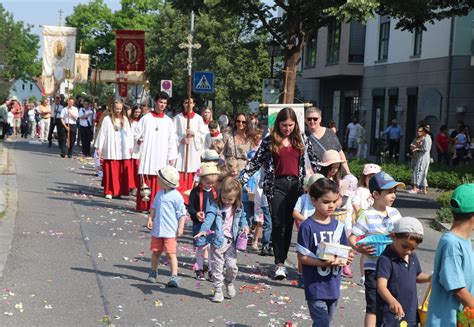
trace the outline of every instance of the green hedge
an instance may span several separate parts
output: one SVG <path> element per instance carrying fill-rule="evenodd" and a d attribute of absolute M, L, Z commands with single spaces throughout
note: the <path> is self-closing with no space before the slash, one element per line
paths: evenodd
<path fill-rule="evenodd" d="M 473 166 L 455 168 L 437 164 L 432 164 L 429 169 L 428 176 L 428 184 L 430 188 L 436 188 L 448 190 L 452 190 L 462 183 L 474 182 Z M 385 163 L 381 165 L 383 170 L 392 176 L 395 180 L 403 182 L 407 185 L 411 185 L 412 181 L 412 169 L 408 164 Z M 367 162 L 359 160 L 353 160 L 349 162 L 350 170 L 355 176 L 360 177 L 362 173 L 363 165 Z"/>

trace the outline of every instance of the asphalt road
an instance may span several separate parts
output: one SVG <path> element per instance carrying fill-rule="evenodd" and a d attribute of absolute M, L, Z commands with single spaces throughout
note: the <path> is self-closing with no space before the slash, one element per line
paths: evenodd
<path fill-rule="evenodd" d="M 19 140 L 13 147 L 18 197 L 17 212 L 11 250 L 1 279 L 0 326 L 98 326 L 111 323 L 117 326 L 282 326 L 290 320 L 294 326 L 311 326 L 303 291 L 295 287 L 296 272 L 292 266 L 288 281 L 274 281 L 267 277 L 272 270 L 272 258 L 246 253 L 239 253 L 238 264 L 240 269 L 236 284 L 240 291 L 235 299 L 219 304 L 211 303 L 212 287 L 210 282 L 198 282 L 193 278 L 192 263 L 191 225 L 187 224 L 185 235 L 178 244 L 181 288 L 171 289 L 165 286 L 169 278 L 169 270 L 164 261 L 159 270 L 159 284 L 148 284 L 146 280 L 149 264 L 149 233 L 144 226 L 146 216 L 133 212 L 134 199 L 103 199 L 99 181 L 94 175 L 93 166 L 78 159 L 61 159 L 57 147 L 49 148 L 44 144 L 33 144 Z M 364 313 L 364 292 L 362 287 L 348 280 L 343 280 L 341 296 L 334 322 L 334 326 L 362 326 Z M 399 194 L 402 214 L 429 218 L 437 204 L 427 197 Z M 418 255 L 426 272 L 430 272 L 433 266 L 434 252 L 441 233 L 431 229 L 425 220 L 425 240 L 419 248 Z M 354 262 L 354 281 L 359 280 L 358 262 Z M 294 265 L 296 257 L 292 248 L 290 260 Z M 423 296 L 425 288 L 419 288 L 419 298 Z"/>

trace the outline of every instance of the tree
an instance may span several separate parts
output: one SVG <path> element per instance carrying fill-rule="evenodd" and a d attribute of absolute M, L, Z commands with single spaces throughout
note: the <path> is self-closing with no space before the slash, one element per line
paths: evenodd
<path fill-rule="evenodd" d="M 72 14 L 65 18 L 66 26 L 77 28 L 76 41 L 76 48 L 82 47 L 82 52 L 90 55 L 94 64 L 96 58 L 100 63 L 101 69 L 114 69 L 114 49 L 115 51 L 114 17 L 110 8 L 101 0 L 92 0 L 86 4 L 79 4 L 75 6 Z"/>
<path fill-rule="evenodd" d="M 11 13 L 7 12 L 0 3 L 0 96 L 7 96 L 11 85 L 11 81 L 17 79 L 31 80 L 32 77 L 38 76 L 41 72 L 41 64 L 37 58 L 39 47 L 39 37 L 31 32 L 32 25 L 24 25 L 23 22 L 16 22 Z"/>
<path fill-rule="evenodd" d="M 456 15 L 466 15 L 474 6 L 473 1 L 460 1 L 448 0 L 444 1 L 422 0 L 287 0 L 276 0 L 271 4 L 258 0 L 195 0 L 192 7 L 201 13 L 208 12 L 214 8 L 218 7 L 245 18 L 248 26 L 258 26 L 269 33 L 272 39 L 278 43 L 283 50 L 285 59 L 285 66 L 288 71 L 288 89 L 286 102 L 291 103 L 294 99 L 297 66 L 301 59 L 301 55 L 305 45 L 317 32 L 321 28 L 327 26 L 336 20 L 341 21 L 355 20 L 363 23 L 376 12 L 400 19 L 395 28 L 412 30 L 419 28 L 424 29 L 427 22 L 432 23 L 437 20 Z M 185 10 L 190 8 L 190 0 L 173 0 L 174 7 Z M 274 14 L 276 10 L 283 13 L 279 16 Z"/>
<path fill-rule="evenodd" d="M 121 10 L 112 12 L 102 0 L 93 0 L 89 3 L 76 6 L 72 15 L 66 18 L 67 25 L 78 28 L 77 43 L 82 45 L 83 52 L 99 57 L 99 68 L 104 69 L 114 69 L 114 60 L 115 46 L 113 29 L 142 29 L 146 31 L 146 41 L 147 75 L 151 83 L 152 92 L 157 91 L 161 79 L 173 79 L 173 98 L 170 102 L 177 105 L 187 93 L 187 77 L 186 64 L 187 52 L 180 49 L 178 45 L 186 40 L 189 30 L 189 14 L 174 9 L 168 1 L 144 0 L 121 0 Z M 239 16 L 214 8 L 213 10 L 200 16 L 196 20 L 195 40 L 201 44 L 202 48 L 194 52 L 194 70 L 208 70 L 216 73 L 216 89 L 214 95 L 202 95 L 200 99 L 212 99 L 216 101 L 220 109 L 233 109 L 244 108 L 248 102 L 260 98 L 262 81 L 268 74 L 269 58 L 262 45 L 267 37 L 254 34 L 254 29 L 248 27 Z"/>
<path fill-rule="evenodd" d="M 215 84 L 215 95 L 202 95 L 201 99 L 214 99 L 219 109 L 228 110 L 246 109 L 248 101 L 257 100 L 261 97 L 262 79 L 268 75 L 269 58 L 262 45 L 264 40 L 247 29 L 244 23 L 238 16 L 229 14 L 216 9 L 210 12 L 200 15 L 196 20 L 194 41 L 200 43 L 202 48 L 193 52 L 193 70 L 213 71 L 216 77 Z M 157 85 L 160 79 L 173 79 L 174 83 L 173 93 L 180 97 L 179 102 L 187 93 L 187 77 L 186 64 L 187 52 L 179 49 L 178 45 L 186 40 L 189 30 L 189 16 L 177 11 L 170 4 L 165 4 L 158 15 L 155 26 L 149 34 L 151 38 L 148 43 L 148 63 L 152 85 Z"/>

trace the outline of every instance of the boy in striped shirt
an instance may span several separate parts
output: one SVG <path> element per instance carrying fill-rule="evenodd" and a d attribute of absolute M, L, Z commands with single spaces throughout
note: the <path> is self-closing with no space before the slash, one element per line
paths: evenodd
<path fill-rule="evenodd" d="M 376 278 L 375 272 L 378 258 L 374 256 L 375 248 L 369 245 L 356 245 L 357 240 L 371 235 L 387 235 L 392 231 L 394 223 L 401 219 L 400 212 L 392 206 L 396 198 L 396 190 L 398 186 L 405 187 L 403 183 L 395 181 L 390 175 L 382 171 L 374 175 L 369 181 L 369 189 L 374 199 L 374 205 L 363 212 L 358 218 L 355 225 L 353 226 L 352 233 L 349 238 L 349 244 L 360 253 L 367 255 L 364 265 L 366 306 L 365 327 L 374 327 L 376 324 Z"/>

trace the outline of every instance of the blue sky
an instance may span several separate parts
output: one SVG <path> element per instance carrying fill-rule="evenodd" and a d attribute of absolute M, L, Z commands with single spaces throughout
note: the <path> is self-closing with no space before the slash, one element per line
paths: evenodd
<path fill-rule="evenodd" d="M 64 24 L 64 18 L 72 13 L 75 5 L 82 3 L 88 3 L 88 0 L 0 0 L 1 3 L 7 11 L 13 14 L 15 21 L 22 21 L 31 25 L 34 25 L 33 32 L 37 34 L 41 37 L 41 30 L 40 25 L 57 25 L 59 20 L 59 14 L 58 12 L 61 8 L 64 12 L 62 15 L 62 24 Z M 120 0 L 103 0 L 113 11 L 120 9 Z M 39 56 L 40 58 L 42 54 L 42 49 L 40 49 Z"/>

